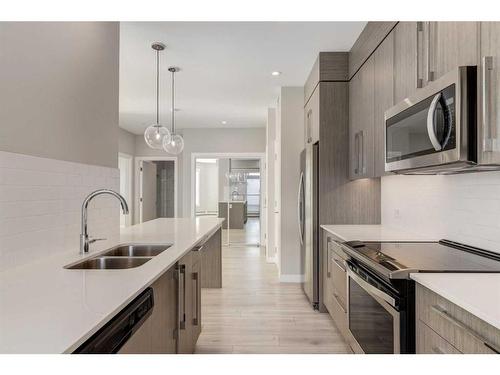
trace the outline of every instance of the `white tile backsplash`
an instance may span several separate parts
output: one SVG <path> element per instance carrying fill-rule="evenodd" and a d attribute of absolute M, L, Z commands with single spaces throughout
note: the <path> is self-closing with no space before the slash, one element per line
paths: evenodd
<path fill-rule="evenodd" d="M 500 253 L 500 172 L 477 173 L 442 176 L 388 176 L 382 178 L 381 187 L 382 223 L 388 226 L 410 230 L 431 237 L 445 238 L 470 245 L 483 248 Z"/>
<path fill-rule="evenodd" d="M 117 169 L 36 157 L 0 151 L 0 272 L 47 256 L 66 251 L 79 251 L 80 218 L 83 199 L 91 192 L 97 189 L 104 188 L 119 190 L 119 170 Z M 100 250 L 119 240 L 119 202 L 110 196 L 99 196 L 89 204 L 89 232 L 91 236 L 108 239 L 91 245 L 91 251 Z"/>

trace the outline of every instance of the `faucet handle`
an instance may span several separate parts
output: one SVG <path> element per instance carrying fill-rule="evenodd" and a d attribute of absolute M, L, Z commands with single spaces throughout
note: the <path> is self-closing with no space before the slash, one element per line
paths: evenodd
<path fill-rule="evenodd" d="M 88 243 L 91 244 L 96 242 L 99 241 L 107 240 L 107 238 L 89 238 Z"/>

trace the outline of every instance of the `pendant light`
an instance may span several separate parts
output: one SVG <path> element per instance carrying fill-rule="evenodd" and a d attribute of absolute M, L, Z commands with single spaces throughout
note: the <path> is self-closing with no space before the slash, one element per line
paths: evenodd
<path fill-rule="evenodd" d="M 163 139 L 163 147 L 165 151 L 171 154 L 175 154 L 175 155 L 179 154 L 183 151 L 184 145 L 184 140 L 182 136 L 175 133 L 176 129 L 175 128 L 175 77 L 174 79 L 175 73 L 179 71 L 179 68 L 175 67 L 171 67 L 168 69 L 172 74 L 172 96 L 171 94 L 172 99 L 171 116 L 172 117 L 171 122 L 171 135 L 170 139 Z"/>
<path fill-rule="evenodd" d="M 152 44 L 152 49 L 156 51 L 156 123 L 147 127 L 144 133 L 144 138 L 148 146 L 153 149 L 163 149 L 163 142 L 165 141 L 169 142 L 171 137 L 170 131 L 159 123 L 159 53 L 165 49 L 165 45 L 158 42 Z"/>

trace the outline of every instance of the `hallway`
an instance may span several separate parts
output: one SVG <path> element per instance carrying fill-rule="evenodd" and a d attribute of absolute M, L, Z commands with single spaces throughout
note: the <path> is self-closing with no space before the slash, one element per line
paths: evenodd
<path fill-rule="evenodd" d="M 272 353 L 350 353 L 350 349 L 341 336 L 328 314 L 321 314 L 312 310 L 299 284 L 279 283 L 278 274 L 275 264 L 266 263 L 263 249 L 256 247 L 223 247 L 223 289 L 203 289 L 202 294 L 202 332 L 197 344 L 196 353 L 253 353 L 257 354 Z"/>

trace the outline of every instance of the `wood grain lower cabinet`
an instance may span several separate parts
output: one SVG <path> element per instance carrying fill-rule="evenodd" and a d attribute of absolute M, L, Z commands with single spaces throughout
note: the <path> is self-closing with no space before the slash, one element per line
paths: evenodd
<path fill-rule="evenodd" d="M 416 351 L 420 354 L 460 354 L 461 352 L 440 336 L 429 327 L 421 321 L 417 321 L 416 325 L 417 335 Z"/>
<path fill-rule="evenodd" d="M 192 308 L 190 316 L 192 327 L 192 344 L 193 352 L 196 345 L 198 339 L 201 333 L 201 288 L 202 270 L 200 258 L 201 258 L 199 251 L 198 253 L 193 253 L 193 261 L 191 277 L 192 297 Z"/>
<path fill-rule="evenodd" d="M 201 275 L 201 288 L 221 288 L 222 286 L 222 232 L 220 228 L 202 245 L 202 249 L 200 250 L 201 258 L 201 267 L 203 271 Z"/>
<path fill-rule="evenodd" d="M 472 314 L 449 301 L 430 290 L 420 285 L 417 285 L 416 292 L 416 319 L 422 323 L 438 335 L 445 341 L 460 352 L 468 354 L 489 354 L 500 353 L 500 330 L 483 321 Z M 421 325 L 417 325 L 417 343 L 427 341 L 425 327 Z M 423 353 L 427 352 L 427 346 L 422 344 L 417 347 L 417 353 Z"/>
<path fill-rule="evenodd" d="M 177 283 L 175 273 L 175 266 L 167 271 L 156 281 L 152 285 L 154 296 L 154 306 L 150 319 L 153 329 L 151 333 L 151 337 L 152 345 L 151 352 L 157 354 L 171 354 L 176 353 L 176 337 L 175 337 L 177 325 Z"/>
<path fill-rule="evenodd" d="M 192 313 L 193 303 L 192 272 L 192 252 L 190 252 L 179 261 L 177 266 L 178 306 L 177 353 L 182 354 L 189 354 L 193 352 L 192 327 L 192 322 L 190 319 Z"/>

